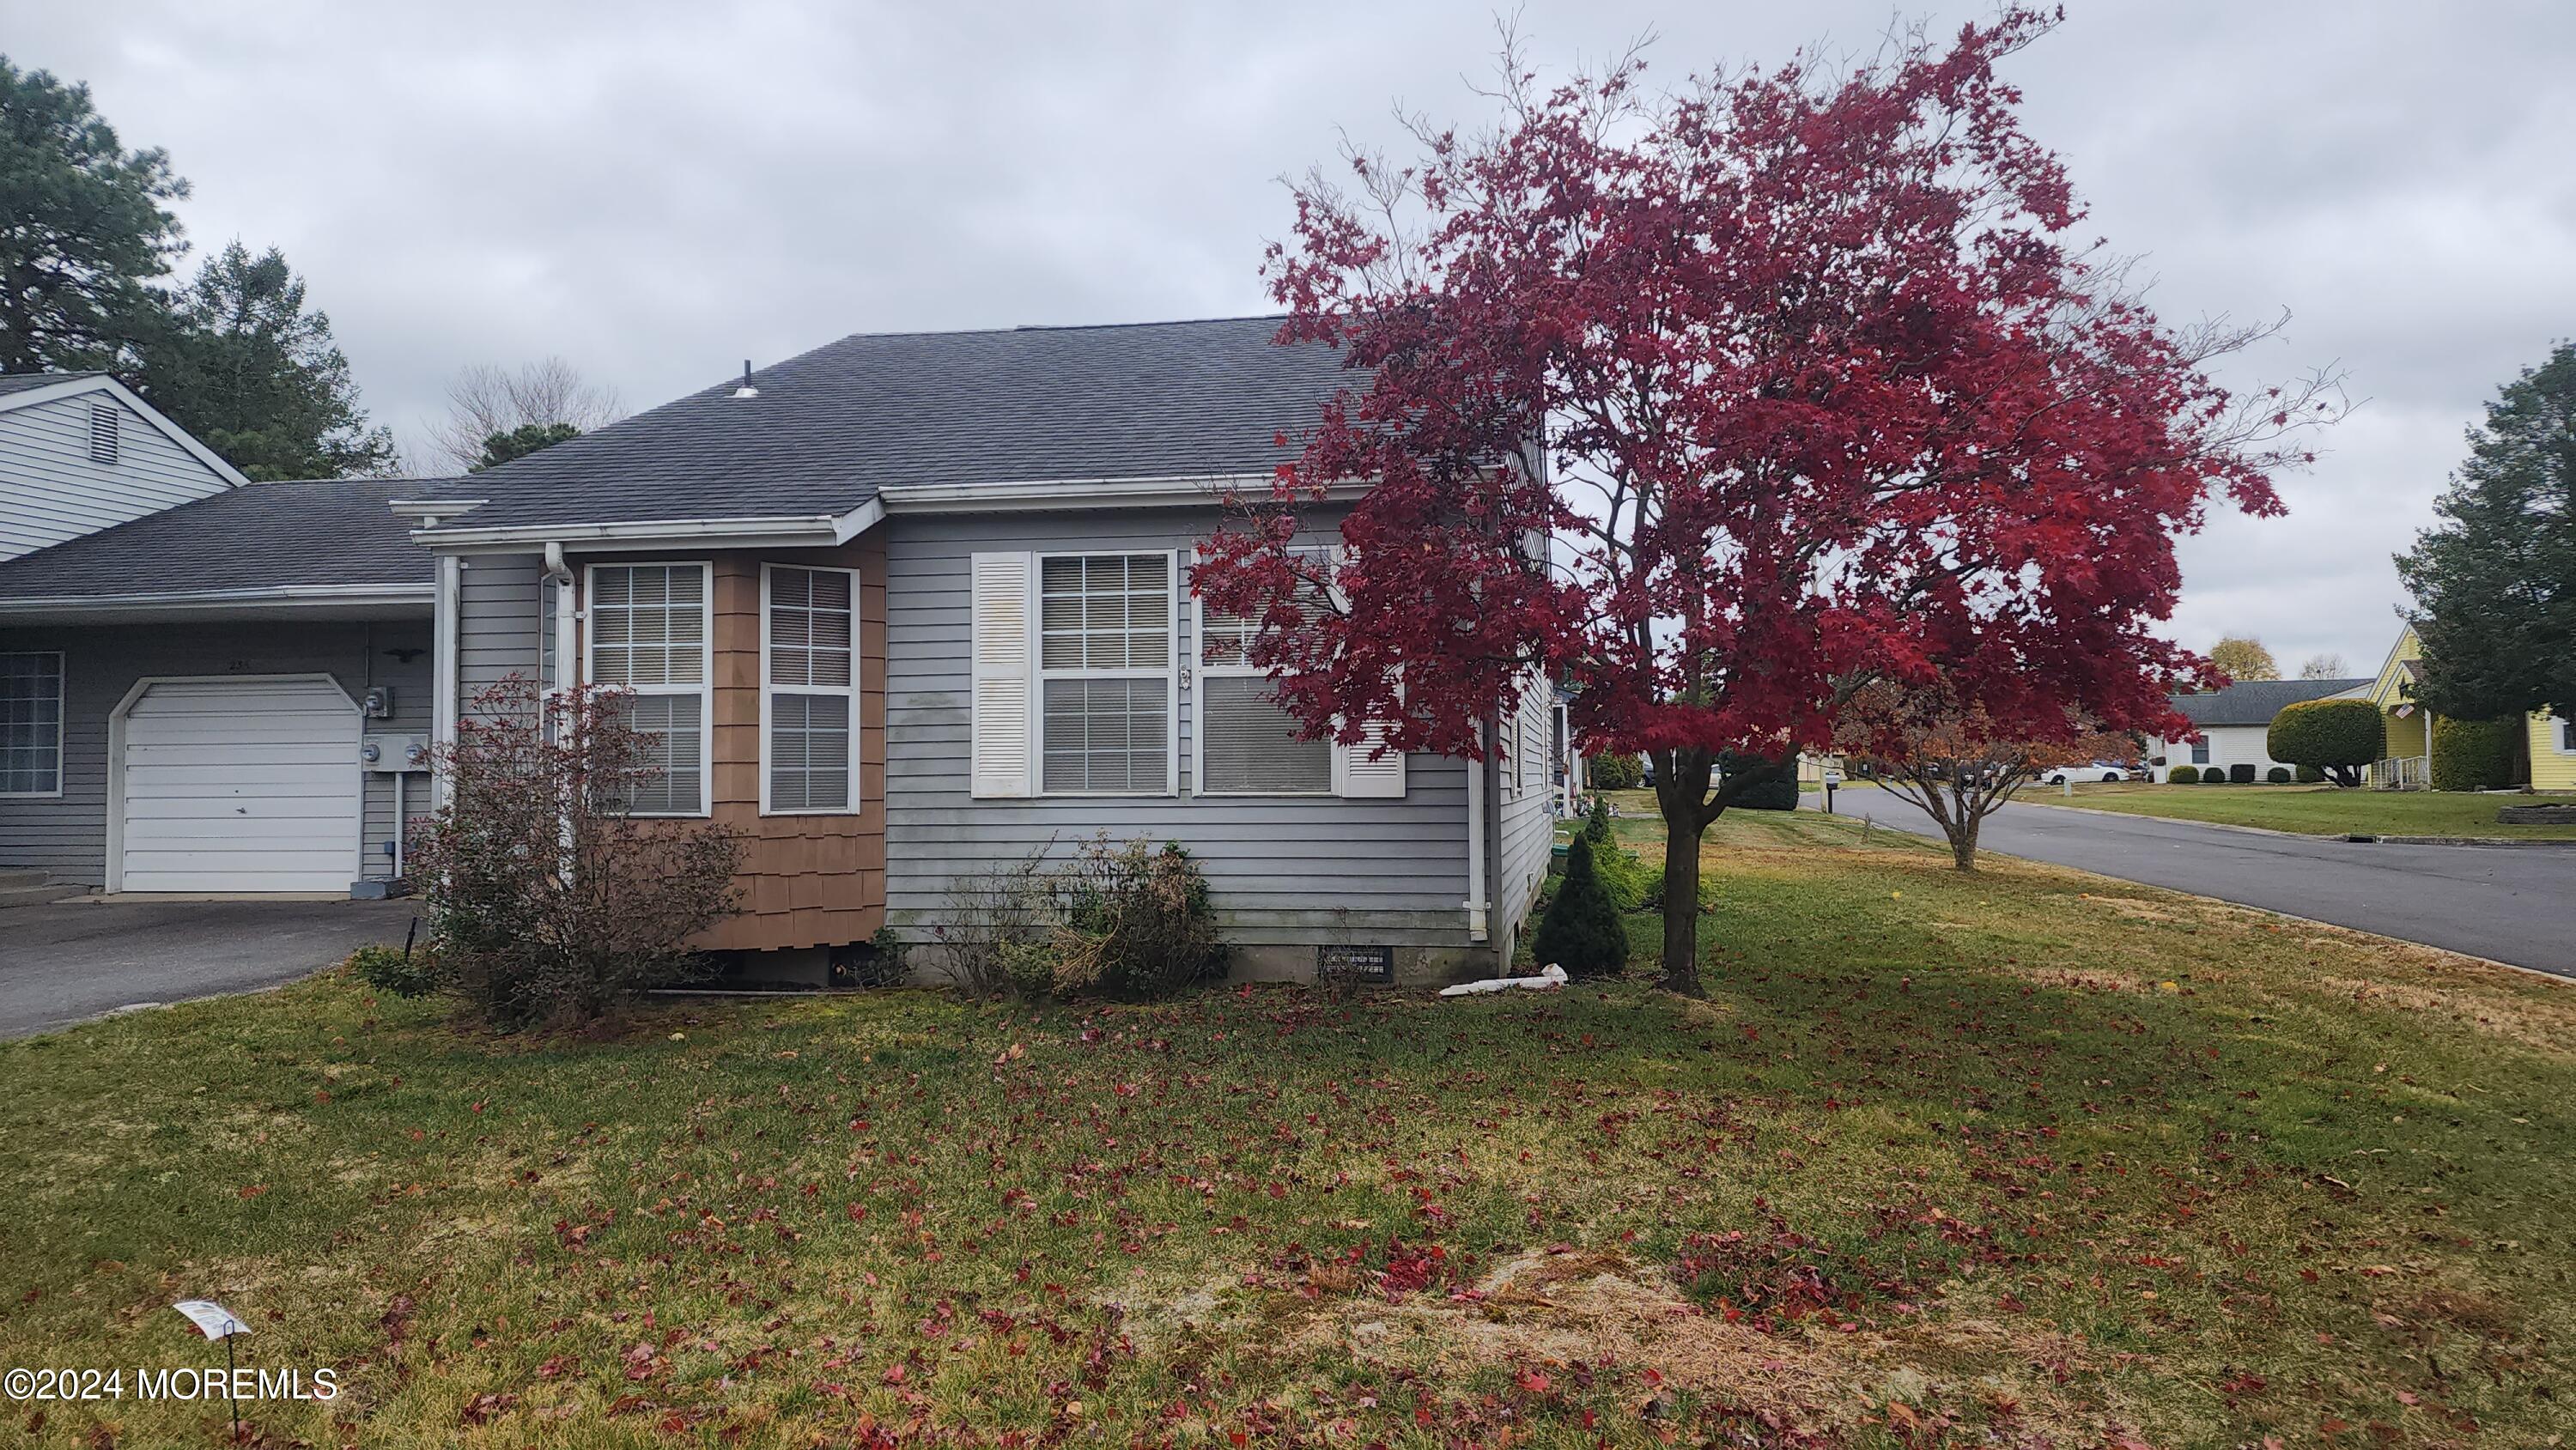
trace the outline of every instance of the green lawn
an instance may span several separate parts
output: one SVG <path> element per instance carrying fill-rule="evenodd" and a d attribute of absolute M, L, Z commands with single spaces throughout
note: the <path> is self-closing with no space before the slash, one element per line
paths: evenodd
<path fill-rule="evenodd" d="M 2104 784 L 2077 785 L 2070 800 L 2053 787 L 2027 786 L 2019 799 L 2039 804 L 2060 803 L 2105 810 L 2250 826 L 2315 835 L 2374 834 L 2539 839 L 2576 839 L 2576 826 L 2499 825 L 2495 814 L 2502 805 L 2558 800 L 2576 803 L 2576 796 L 2514 796 L 2422 791 L 2347 790 L 2321 786 Z"/>
<path fill-rule="evenodd" d="M 272 994 L 133 1015 L 0 1049 L 0 1366 L 220 1365 L 167 1303 L 213 1296 L 250 1322 L 246 1364 L 339 1373 L 338 1402 L 252 1404 L 247 1428 L 265 1446 L 777 1446 L 910 1444 L 1975 1446 L 2538 1445 L 2567 1425 L 2576 1316 L 2576 990 L 2514 971 L 2033 864 L 1999 861 L 1966 878 L 1917 841 L 1821 818 L 1741 813 L 1712 833 L 1711 1000 L 1684 1004 L 1631 982 L 1454 1002 L 1389 991 L 1343 1006 L 1291 988 L 1209 991 L 1166 1006 L 1081 1009 L 964 1004 L 930 992 L 656 1008 L 607 1041 L 494 1041 L 334 976 Z M 128 1400 L 0 1407 L 36 1445 L 218 1444 L 223 1407 Z"/>

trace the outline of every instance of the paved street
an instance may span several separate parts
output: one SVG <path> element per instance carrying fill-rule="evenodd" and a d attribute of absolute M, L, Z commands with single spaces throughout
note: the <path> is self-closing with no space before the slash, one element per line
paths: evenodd
<path fill-rule="evenodd" d="M 2122 816 L 2015 803 L 1987 820 L 1980 847 L 2327 922 L 2564 975 L 2576 976 L 2576 850 L 2365 844 L 2251 833 L 2142 816 Z M 1840 792 L 1839 812 L 1938 838 L 1938 830 L 1925 814 L 1872 789 Z"/>
<path fill-rule="evenodd" d="M 275 986 L 336 963 L 358 946 L 376 942 L 400 943 L 417 903 L 400 901 L 71 902 L 0 910 L 0 1038 L 23 1036 L 95 1017 L 130 1003 L 164 1003 Z"/>

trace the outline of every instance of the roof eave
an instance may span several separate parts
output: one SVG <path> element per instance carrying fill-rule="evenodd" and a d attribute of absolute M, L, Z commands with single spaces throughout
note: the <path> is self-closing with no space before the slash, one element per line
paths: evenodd
<path fill-rule="evenodd" d="M 435 585 L 425 582 L 273 586 L 240 589 L 0 598 L 0 622 L 19 624 L 110 623 L 197 619 L 206 617 L 283 615 L 297 617 L 340 612 L 356 617 L 429 613 Z"/>

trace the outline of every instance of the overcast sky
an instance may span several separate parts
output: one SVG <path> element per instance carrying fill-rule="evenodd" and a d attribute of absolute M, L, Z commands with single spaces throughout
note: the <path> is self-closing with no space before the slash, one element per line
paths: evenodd
<path fill-rule="evenodd" d="M 363 6 L 0 0 L 0 45 L 19 64 L 86 81 L 128 144 L 164 145 L 196 192 L 179 210 L 200 255 L 230 239 L 282 247 L 331 316 L 373 412 L 417 455 L 454 369 L 561 355 L 641 408 L 852 332 L 1166 319 L 1267 311 L 1257 259 L 1290 216 L 1278 177 L 1333 156 L 1338 129 L 1384 139 L 1392 102 L 1472 125 L 1489 113 L 1465 82 L 1490 69 L 1492 4 L 863 5 L 840 3 Z M 2285 338 L 2228 371 L 2240 383 L 2340 362 L 2365 406 L 2332 435 L 2314 472 L 2286 480 L 2287 519 L 2225 519 L 2184 546 L 2188 585 L 2174 636 L 2201 649 L 2226 630 L 2258 633 L 2290 672 L 2315 651 L 2375 670 L 2404 597 L 2388 558 L 2421 527 L 2484 397 L 2576 326 L 2576 4 L 2187 3 L 2072 0 L 2065 26 L 2011 63 L 2035 135 L 2061 152 L 2114 248 L 2145 255 L 2167 316 L 2294 314 Z M 1875 2 L 1532 3 L 1521 24 L 1543 64 L 1601 55 L 1652 29 L 1654 70 L 1669 78 L 1737 59 L 1775 60 L 1816 39 L 1866 50 L 1899 11 Z M 1947 29 L 1984 6 L 1915 7 Z"/>

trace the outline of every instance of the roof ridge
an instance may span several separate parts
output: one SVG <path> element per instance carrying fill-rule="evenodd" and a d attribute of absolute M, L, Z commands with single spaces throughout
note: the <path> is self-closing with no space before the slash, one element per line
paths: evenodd
<path fill-rule="evenodd" d="M 1003 336 L 1033 332 L 1101 331 L 1196 326 L 1233 322 L 1286 321 L 1290 314 L 1282 312 L 1120 322 L 1025 324 L 1000 327 L 894 330 L 853 332 L 836 339 L 835 343 L 871 339 L 893 339 L 930 337 Z"/>

